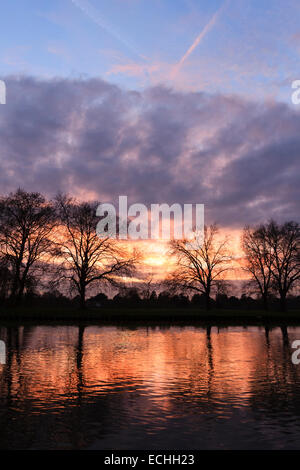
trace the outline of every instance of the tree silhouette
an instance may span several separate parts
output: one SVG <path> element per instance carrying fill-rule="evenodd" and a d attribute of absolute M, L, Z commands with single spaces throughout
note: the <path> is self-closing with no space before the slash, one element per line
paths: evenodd
<path fill-rule="evenodd" d="M 16 303 L 20 303 L 22 299 L 26 285 L 29 284 L 35 270 L 35 278 L 39 268 L 41 276 L 51 253 L 53 243 L 50 237 L 52 231 L 55 224 L 55 213 L 52 203 L 46 201 L 44 197 L 39 193 L 27 192 L 19 188 L 15 193 L 11 193 L 9 196 L 0 198 L 0 247 L 1 255 L 6 261 L 11 273 L 11 292 L 10 297 Z"/>
<path fill-rule="evenodd" d="M 205 295 L 206 309 L 210 311 L 210 297 L 213 289 L 220 278 L 230 267 L 229 265 L 232 259 L 228 249 L 228 238 L 218 239 L 218 227 L 214 223 L 213 225 L 204 227 L 204 234 L 203 239 L 195 232 L 193 240 L 173 240 L 170 242 L 171 246 L 171 254 L 176 257 L 176 267 L 167 280 L 170 284 L 181 289 L 188 290 L 193 290 Z"/>
<path fill-rule="evenodd" d="M 265 235 L 266 233 L 265 227 L 262 224 L 261 226 L 252 228 L 249 226 L 245 226 L 242 236 L 242 247 L 245 254 L 246 264 L 243 268 L 251 277 L 250 283 L 254 284 L 262 298 L 265 310 L 268 310 L 268 300 L 272 283 L 272 269 L 273 253 Z"/>
<path fill-rule="evenodd" d="M 274 287 L 279 294 L 280 298 L 280 305 L 281 311 L 286 311 L 286 298 L 288 293 L 299 280 L 300 278 L 300 231 L 299 224 L 293 221 L 287 222 L 281 225 L 272 220 L 265 226 L 265 238 L 269 246 L 272 253 L 272 261 L 271 268 Z"/>
<path fill-rule="evenodd" d="M 96 215 L 96 210 L 99 204 L 95 202 L 91 203 L 84 202 L 80 203 L 73 199 L 64 195 L 59 195 L 56 200 L 59 217 L 61 223 L 59 239 L 57 245 L 62 262 L 61 267 L 62 276 L 59 278 L 68 280 L 78 293 L 80 297 L 80 305 L 83 310 L 86 306 L 86 300 L 87 288 L 101 282 L 107 282 L 114 285 L 120 284 L 120 279 L 123 275 L 129 277 L 133 275 L 138 258 L 137 252 L 130 253 L 115 240 L 108 236 L 104 238 L 99 238 L 96 232 L 96 227 L 99 219 Z"/>

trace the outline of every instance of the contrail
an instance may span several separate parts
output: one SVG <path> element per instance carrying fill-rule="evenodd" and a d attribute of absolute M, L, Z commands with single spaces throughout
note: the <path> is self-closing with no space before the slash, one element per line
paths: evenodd
<path fill-rule="evenodd" d="M 138 51 L 115 31 L 112 26 L 107 23 L 100 15 L 96 9 L 92 6 L 88 0 L 71 0 L 71 2 L 90 18 L 90 19 L 104 30 L 114 37 L 120 42 L 124 45 L 136 55 L 144 60 L 147 60 L 147 58 L 139 53 Z"/>
<path fill-rule="evenodd" d="M 212 28 L 215 24 L 219 16 L 228 2 L 226 1 L 225 1 L 222 6 L 218 9 L 204 28 L 184 55 L 176 65 L 174 68 L 172 75 L 172 78 L 176 78 L 175 77 L 187 59 L 192 53 L 200 43 L 206 35 Z"/>

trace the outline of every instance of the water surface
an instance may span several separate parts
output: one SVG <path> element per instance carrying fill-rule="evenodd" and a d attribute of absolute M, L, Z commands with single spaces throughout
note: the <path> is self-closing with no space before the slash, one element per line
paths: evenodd
<path fill-rule="evenodd" d="M 6 364 L 0 366 L 0 449 L 233 449 L 300 449 L 300 367 L 291 362 L 291 344 L 294 339 L 300 339 L 300 328 L 231 327 L 219 329 L 215 327 L 143 327 L 135 328 L 87 326 L 24 326 L 6 328 L 0 326 L 0 339 L 5 340 L 7 351 Z"/>

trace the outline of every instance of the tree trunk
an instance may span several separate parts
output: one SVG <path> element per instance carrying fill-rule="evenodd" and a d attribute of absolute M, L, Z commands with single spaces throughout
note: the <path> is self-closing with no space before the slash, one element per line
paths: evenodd
<path fill-rule="evenodd" d="M 82 310 L 86 309 L 86 289 L 84 285 L 82 287 L 81 285 L 80 294 L 80 307 Z"/>
<path fill-rule="evenodd" d="M 282 312 L 286 312 L 286 292 L 280 292 L 280 311 Z"/>
<path fill-rule="evenodd" d="M 206 309 L 208 312 L 211 308 L 210 295 L 210 294 L 211 293 L 206 293 L 205 296 Z"/>
<path fill-rule="evenodd" d="M 16 277 L 14 277 L 14 280 L 13 280 L 11 292 L 9 297 L 11 302 L 14 303 L 16 300 L 18 289 L 18 281 Z"/>
<path fill-rule="evenodd" d="M 263 294 L 263 306 L 265 311 L 268 311 L 269 310 L 268 299 L 267 295 L 265 294 Z"/>
<path fill-rule="evenodd" d="M 24 295 L 25 285 L 25 279 L 21 279 L 19 282 L 19 288 L 16 297 L 15 301 L 16 305 L 20 305 L 22 301 Z"/>
<path fill-rule="evenodd" d="M 17 306 L 21 304 L 23 296 L 23 290 L 24 289 L 20 288 L 14 300 L 15 305 L 17 305 Z"/>
<path fill-rule="evenodd" d="M 19 279 L 15 279 L 13 285 L 12 290 L 10 296 L 10 300 L 13 305 L 20 305 L 22 299 L 24 287 L 22 289 L 22 286 Z"/>

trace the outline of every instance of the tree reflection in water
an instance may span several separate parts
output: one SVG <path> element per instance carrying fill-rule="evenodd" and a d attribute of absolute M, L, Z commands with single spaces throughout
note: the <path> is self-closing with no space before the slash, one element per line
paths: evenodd
<path fill-rule="evenodd" d="M 300 328 L 282 327 L 183 327 L 111 327 L 81 326 L 28 326 L 0 328 L 0 338 L 6 342 L 7 360 L 5 365 L 0 366 L 0 448 L 5 449 L 111 449 L 158 448 L 189 449 L 226 448 L 230 449 L 249 448 L 297 448 L 300 428 L 300 391 L 299 368 L 291 362 L 291 342 L 300 338 Z"/>

